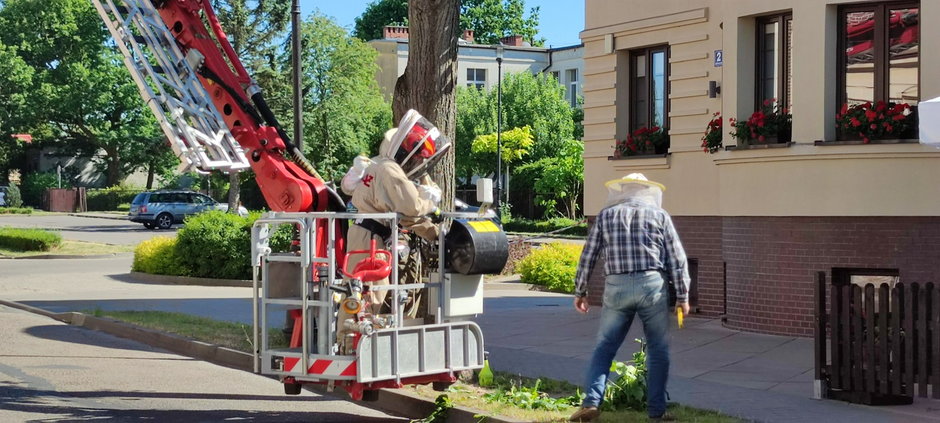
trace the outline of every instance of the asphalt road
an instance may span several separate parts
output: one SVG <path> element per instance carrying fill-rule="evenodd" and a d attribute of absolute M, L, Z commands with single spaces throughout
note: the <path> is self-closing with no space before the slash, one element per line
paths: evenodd
<path fill-rule="evenodd" d="M 272 379 L 156 350 L 146 345 L 81 328 L 74 327 L 37 315 L 0 306 L 0 337 L 5 340 L 0 345 L 0 421 L 9 422 L 33 421 L 73 421 L 100 420 L 120 422 L 141 421 L 174 422 L 208 422 L 231 421 L 276 422 L 402 422 L 407 420 L 337 398 L 305 392 L 298 396 L 284 396 L 280 383 Z"/>
<path fill-rule="evenodd" d="M 121 220 L 94 218 L 65 215 L 0 215 L 0 227 L 38 228 L 56 230 L 66 239 L 120 245 L 133 245 L 156 236 L 175 236 L 177 225 L 169 230 L 147 230 L 142 224 Z"/>

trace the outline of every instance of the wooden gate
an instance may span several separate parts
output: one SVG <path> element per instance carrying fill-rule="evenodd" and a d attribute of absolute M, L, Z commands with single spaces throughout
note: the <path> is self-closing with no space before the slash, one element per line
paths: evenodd
<path fill-rule="evenodd" d="M 876 286 L 870 283 L 863 287 L 852 284 L 833 285 L 829 287 L 831 306 L 827 315 L 826 298 L 826 272 L 819 272 L 817 276 L 815 327 L 815 364 L 816 394 L 818 398 L 830 398 L 868 404 L 887 404 L 912 403 L 914 395 L 928 397 L 928 385 L 932 386 L 930 393 L 933 398 L 940 398 L 940 290 L 932 284 L 898 283 L 892 288 L 886 283 Z M 827 331 L 829 336 L 827 353 Z"/>

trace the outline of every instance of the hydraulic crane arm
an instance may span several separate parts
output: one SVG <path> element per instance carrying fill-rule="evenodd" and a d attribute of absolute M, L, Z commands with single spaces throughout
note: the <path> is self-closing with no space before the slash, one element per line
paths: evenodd
<path fill-rule="evenodd" d="M 244 69 L 207 0 L 92 0 L 124 57 L 125 63 L 148 105 L 152 110 L 184 167 L 205 171 L 216 169 L 235 172 L 251 166 L 267 203 L 271 210 L 293 212 L 345 210 L 342 200 L 323 180 L 281 128 L 265 101 L 261 91 Z"/>

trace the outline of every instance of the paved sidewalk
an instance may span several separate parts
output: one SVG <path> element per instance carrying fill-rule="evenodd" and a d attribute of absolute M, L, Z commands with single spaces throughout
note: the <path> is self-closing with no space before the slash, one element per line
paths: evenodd
<path fill-rule="evenodd" d="M 772 422 L 802 422 L 822 419 L 828 422 L 849 422 L 940 421 L 940 400 L 918 400 L 910 406 L 870 407 L 835 401 L 813 399 L 813 339 L 754 334 L 724 328 L 717 319 L 689 318 L 681 331 L 674 327 L 671 333 L 671 367 L 668 389 L 672 401 L 696 407 L 716 410 L 750 420 Z M 581 315 L 573 309 L 571 296 L 525 290 L 522 284 L 503 283 L 488 289 L 484 314 L 477 319 L 484 334 L 493 369 L 537 377 L 542 376 L 565 380 L 581 385 L 592 353 L 601 309 L 594 307 L 588 315 Z M 616 358 L 626 362 L 640 346 L 632 339 L 642 337 L 641 323 L 635 322 Z"/>
<path fill-rule="evenodd" d="M 813 339 L 762 335 L 725 329 L 717 319 L 689 318 L 684 329 L 672 331 L 672 368 L 669 389 L 671 400 L 692 406 L 717 410 L 751 420 L 773 422 L 790 422 L 818 420 L 845 422 L 940 421 L 940 401 L 918 399 L 911 406 L 869 407 L 834 401 L 812 400 Z M 83 310 L 88 308 L 177 311 L 225 320 L 251 322 L 250 288 L 142 284 L 128 274 L 130 257 L 95 260 L 50 261 L 41 275 L 30 275 L 31 263 L 4 263 L 5 271 L 0 277 L 0 288 L 4 299 L 19 301 L 55 311 Z M 600 308 L 595 308 L 586 316 L 573 311 L 571 296 L 527 290 L 526 284 L 505 283 L 487 283 L 484 313 L 476 319 L 483 331 L 492 366 L 496 369 L 534 377 L 545 376 L 580 384 L 593 348 Z M 631 340 L 641 336 L 640 324 L 635 324 L 617 358 L 626 362 L 639 346 Z"/>

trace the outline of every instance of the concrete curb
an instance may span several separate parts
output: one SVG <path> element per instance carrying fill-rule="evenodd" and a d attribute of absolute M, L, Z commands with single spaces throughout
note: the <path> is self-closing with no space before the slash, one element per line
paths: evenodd
<path fill-rule="evenodd" d="M 22 260 L 37 259 L 97 259 L 112 258 L 116 256 L 127 254 L 132 254 L 128 252 L 129 253 L 116 253 L 92 255 L 58 255 L 54 254 L 40 255 L 15 257 L 13 256 L 0 256 L 0 259 Z"/>
<path fill-rule="evenodd" d="M 160 275 L 131 271 L 130 276 L 141 282 L 155 284 L 178 285 L 208 286 L 227 287 L 252 287 L 252 280 L 226 279 L 221 279 L 203 278 L 180 276 Z"/>
<path fill-rule="evenodd" d="M 137 341 L 148 345 L 175 353 L 226 367 L 253 373 L 253 358 L 251 354 L 166 333 L 144 328 L 116 320 L 91 316 L 76 312 L 55 313 L 20 303 L 0 299 L 0 305 L 6 306 L 45 316 L 69 324 L 103 332 L 116 336 Z M 391 389 L 381 389 L 376 401 L 366 403 L 372 407 L 382 409 L 412 419 L 420 419 L 429 415 L 435 408 L 434 402 L 406 391 Z M 475 423 L 481 421 L 477 416 L 486 416 L 485 412 L 461 406 L 455 406 L 449 410 L 447 423 Z M 345 394 L 327 392 L 325 386 L 315 385 L 305 385 L 308 390 L 348 400 Z M 523 423 L 523 421 L 503 417 L 487 416 L 483 421 L 490 423 Z"/>
<path fill-rule="evenodd" d="M 123 220 L 127 221 L 129 220 L 127 216 L 121 216 L 117 215 L 111 216 L 103 214 L 79 213 L 66 213 L 70 216 L 81 217 L 116 220 Z"/>

